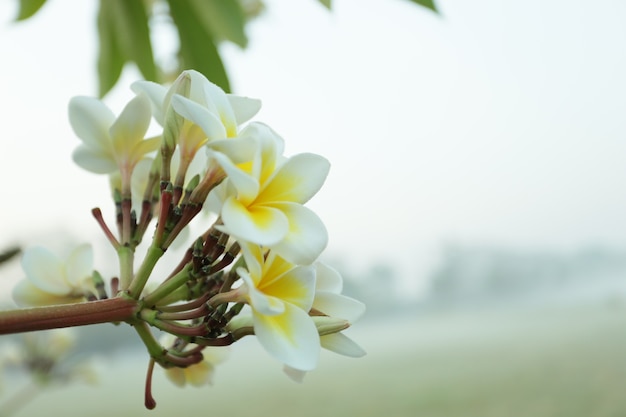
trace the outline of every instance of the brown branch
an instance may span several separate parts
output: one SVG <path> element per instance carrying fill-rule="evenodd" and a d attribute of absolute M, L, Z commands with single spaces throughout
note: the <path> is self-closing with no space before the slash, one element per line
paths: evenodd
<path fill-rule="evenodd" d="M 111 322 L 119 322 L 133 319 L 136 315 L 138 308 L 138 303 L 134 300 L 118 297 L 110 299 L 81 303 L 1 311 L 0 312 L 0 335 L 68 327 L 72 327 Z"/>

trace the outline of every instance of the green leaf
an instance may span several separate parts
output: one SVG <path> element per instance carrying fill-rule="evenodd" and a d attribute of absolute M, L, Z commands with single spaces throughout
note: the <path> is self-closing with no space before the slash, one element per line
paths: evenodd
<path fill-rule="evenodd" d="M 31 17 L 45 4 L 46 0 L 19 0 L 19 7 L 18 16 L 16 17 L 16 21 L 21 21 L 27 19 Z"/>
<path fill-rule="evenodd" d="M 148 17 L 143 0 L 105 0 L 114 3 L 117 20 L 116 24 L 117 28 L 117 32 L 116 36 L 120 47 L 126 59 L 135 62 L 143 76 L 147 80 L 156 81 L 157 77 L 157 73 L 150 41 L 150 35 L 148 23 Z"/>
<path fill-rule="evenodd" d="M 1 252 L 0 253 L 0 264 L 1 264 L 8 261 L 20 253 L 21 251 L 19 247 L 11 247 L 13 248 L 6 249 Z"/>
<path fill-rule="evenodd" d="M 99 93 L 101 97 L 111 90 L 118 81 L 124 66 L 128 62 L 134 62 L 145 79 L 155 81 L 157 77 L 157 72 L 153 56 L 148 25 L 148 19 L 143 0 L 100 0 L 100 7 L 98 15 L 99 52 L 98 60 Z"/>
<path fill-rule="evenodd" d="M 119 79 L 124 65 L 126 61 L 123 56 L 117 43 L 116 30 L 116 14 L 114 8 L 114 3 L 107 0 L 101 0 L 97 18 L 97 26 L 99 38 L 99 50 L 97 62 L 97 69 L 99 81 L 99 96 L 103 97 L 106 93 L 112 89 Z"/>
<path fill-rule="evenodd" d="M 328 9 L 331 10 L 331 6 L 332 0 L 320 0 L 318 1 Z"/>
<path fill-rule="evenodd" d="M 197 14 L 198 20 L 203 26 L 205 30 L 211 31 L 217 41 L 222 40 L 228 40 L 238 45 L 243 48 L 247 47 L 248 40 L 245 31 L 245 26 L 246 22 L 244 13 L 239 0 L 187 0 L 188 5 Z M 184 7 L 187 5 L 178 5 Z"/>
<path fill-rule="evenodd" d="M 430 9 L 435 12 L 438 13 L 434 0 L 408 0 L 414 3 Z"/>
<path fill-rule="evenodd" d="M 181 61 L 181 69 L 194 69 L 202 73 L 210 80 L 221 87 L 225 92 L 230 92 L 230 84 L 221 58 L 217 49 L 216 44 L 211 32 L 202 23 L 197 13 L 185 2 L 177 0 L 168 0 L 170 10 L 170 14 L 177 28 L 180 40 L 180 48 L 179 53 Z"/>

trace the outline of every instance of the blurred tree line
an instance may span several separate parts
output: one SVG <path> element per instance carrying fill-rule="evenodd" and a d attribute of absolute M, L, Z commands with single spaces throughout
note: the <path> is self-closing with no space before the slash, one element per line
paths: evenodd
<path fill-rule="evenodd" d="M 596 284 L 604 280 L 619 279 L 626 274 L 626 251 L 602 247 L 587 247 L 576 251 L 564 253 L 546 250 L 529 250 L 501 247 L 489 247 L 454 245 L 448 245 L 442 251 L 441 259 L 430 280 L 432 297 L 440 299 L 457 300 L 488 296 L 517 296 L 542 291 L 558 291 L 570 286 Z"/>

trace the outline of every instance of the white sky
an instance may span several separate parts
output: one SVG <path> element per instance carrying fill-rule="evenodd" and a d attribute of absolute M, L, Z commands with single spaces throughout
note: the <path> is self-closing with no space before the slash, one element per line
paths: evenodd
<path fill-rule="evenodd" d="M 257 119 L 268 123 L 287 140 L 287 154 L 314 152 L 326 156 L 333 165 L 327 184 L 310 204 L 327 224 L 331 240 L 329 254 L 346 257 L 358 272 L 385 258 L 419 286 L 419 275 L 430 268 L 440 244 L 450 242 L 570 249 L 589 244 L 625 245 L 626 241 L 626 163 L 626 25 L 626 1 L 538 0 L 439 0 L 443 16 L 435 15 L 404 0 L 337 0 L 330 14 L 314 0 L 268 0 L 268 12 L 250 27 L 251 47 L 243 52 L 232 46 L 224 49 L 236 93 L 261 98 L 265 105 Z M 106 180 L 81 171 L 71 163 L 70 153 L 78 143 L 67 122 L 67 103 L 73 95 L 95 95 L 95 2 L 51 2 L 31 21 L 12 25 L 16 1 L 0 1 L 1 117 L 4 132 L 0 142 L 0 174 L 4 181 L 0 216 L 1 248 L 17 241 L 27 245 L 48 232 L 67 229 L 84 241 L 99 232 L 88 210 L 98 205 L 110 213 Z M 127 87 L 138 75 L 131 67 L 108 103 L 117 114 L 132 94 Z"/>

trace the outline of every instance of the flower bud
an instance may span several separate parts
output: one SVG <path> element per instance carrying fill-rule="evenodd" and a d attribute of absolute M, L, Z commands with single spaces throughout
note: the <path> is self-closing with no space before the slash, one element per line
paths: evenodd
<path fill-rule="evenodd" d="M 313 316 L 312 319 L 315 324 L 319 334 L 321 336 L 337 333 L 350 327 L 350 323 L 346 320 L 327 316 Z"/>

